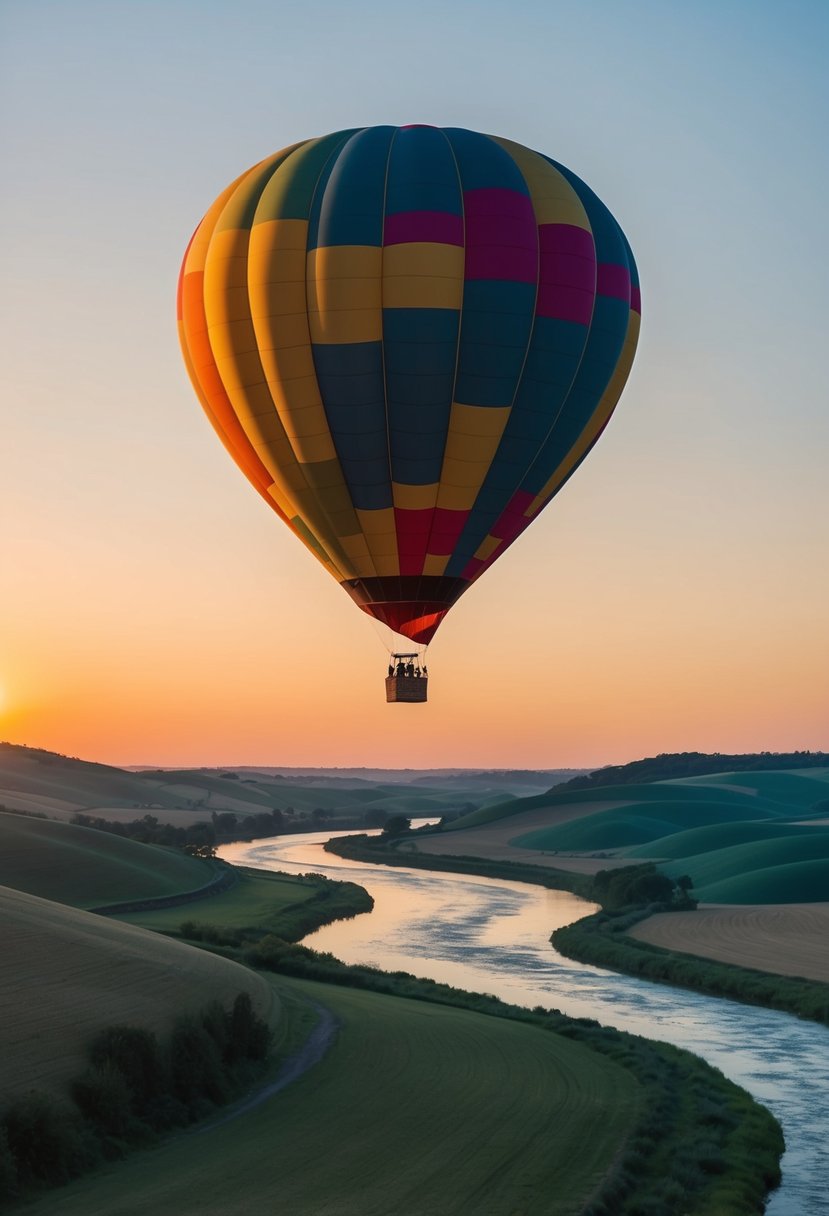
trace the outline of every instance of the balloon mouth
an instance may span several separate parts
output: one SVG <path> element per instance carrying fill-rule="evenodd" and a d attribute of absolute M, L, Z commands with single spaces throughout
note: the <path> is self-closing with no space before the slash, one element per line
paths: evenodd
<path fill-rule="evenodd" d="M 425 645 L 431 640 L 449 609 L 470 585 L 468 579 L 446 576 L 413 575 L 409 576 L 366 577 L 344 581 L 341 585 L 364 612 L 413 642 Z"/>
<path fill-rule="evenodd" d="M 401 635 L 418 644 L 429 644 L 449 609 L 445 606 L 434 606 L 420 603 L 394 602 L 363 604 L 362 610 Z"/>

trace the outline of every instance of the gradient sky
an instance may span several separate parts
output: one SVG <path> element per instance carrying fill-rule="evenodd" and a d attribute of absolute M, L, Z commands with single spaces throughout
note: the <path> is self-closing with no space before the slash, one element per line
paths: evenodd
<path fill-rule="evenodd" d="M 268 3 L 251 0 L 0 0 L 0 106 L 2 309 L 0 504 L 0 737 L 112 763 L 549 767 L 622 761 L 661 751 L 829 749 L 829 415 L 826 382 L 829 4 L 731 0 L 472 3 Z M 569 165 L 609 204 L 631 241 L 642 278 L 643 330 L 636 365 L 611 425 L 590 457 L 542 516 L 451 612 L 429 652 L 431 702 L 423 707 L 384 704 L 385 639 L 260 500 L 218 443 L 195 398 L 178 351 L 174 312 L 176 273 L 191 232 L 220 189 L 254 162 L 290 142 L 349 126 L 413 122 L 464 126 L 516 139 Z"/>

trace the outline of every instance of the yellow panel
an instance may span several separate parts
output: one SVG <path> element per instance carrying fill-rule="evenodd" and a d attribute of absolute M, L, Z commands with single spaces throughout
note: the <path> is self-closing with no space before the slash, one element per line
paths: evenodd
<path fill-rule="evenodd" d="M 441 483 L 438 496 L 437 506 L 442 509 L 469 511 L 474 504 L 480 485 L 480 479 L 474 487 L 450 485 Z"/>
<path fill-rule="evenodd" d="M 454 402 L 451 411 L 437 504 L 441 509 L 466 510 L 471 508 L 497 450 L 510 414 L 510 407 L 486 408 Z"/>
<path fill-rule="evenodd" d="M 456 431 L 461 435 L 472 436 L 491 436 L 500 438 L 506 425 L 511 407 L 484 407 L 453 402 L 450 418 L 449 429 L 450 434 Z"/>
<path fill-rule="evenodd" d="M 287 250 L 301 250 L 303 254 L 303 267 L 302 274 L 303 280 L 305 275 L 304 261 L 307 244 L 308 221 L 299 219 L 277 219 L 254 224 L 250 237 L 250 257 L 252 262 L 260 257 L 269 262 L 276 251 Z"/>
<path fill-rule="evenodd" d="M 396 527 L 393 507 L 375 510 L 356 509 L 356 514 L 363 534 L 368 537 L 376 536 L 388 533 L 396 534 Z"/>
<path fill-rule="evenodd" d="M 638 341 L 641 320 L 638 313 L 630 311 L 625 343 L 612 377 L 588 425 L 578 442 L 525 511 L 526 517 L 533 518 L 549 500 L 596 439 L 612 414 L 624 388 L 633 362 Z"/>
<path fill-rule="evenodd" d="M 251 316 L 257 325 L 271 318 L 277 318 L 280 324 L 285 316 L 296 315 L 301 316 L 304 322 L 307 311 L 307 300 L 304 280 L 298 282 L 272 283 L 256 285 L 251 281 L 248 288 L 252 311 Z M 277 340 L 276 345 L 284 344 Z"/>
<path fill-rule="evenodd" d="M 308 317 L 312 343 L 342 344 L 377 341 L 382 340 L 382 312 L 379 306 L 370 310 L 327 312 L 309 312 Z"/>
<path fill-rule="evenodd" d="M 501 538 L 488 535 L 479 547 L 474 556 L 478 559 L 484 561 L 488 560 L 503 542 Z"/>
<path fill-rule="evenodd" d="M 196 231 L 187 252 L 183 269 L 184 274 L 204 271 L 209 244 L 218 220 L 228 201 L 242 183 L 259 169 L 260 165 L 258 164 L 234 180 L 219 196 L 206 213 Z"/>
<path fill-rule="evenodd" d="M 308 315 L 311 341 L 315 343 L 351 343 L 380 341 L 382 337 L 382 249 L 371 246 L 332 246 L 310 250 L 307 257 L 307 287 Z"/>
<path fill-rule="evenodd" d="M 321 278 L 309 279 L 307 285 L 307 306 L 309 314 L 353 309 L 369 309 L 382 307 L 383 298 L 380 278 Z"/>
<path fill-rule="evenodd" d="M 423 574 L 427 576 L 435 576 L 439 577 L 444 575 L 449 560 L 449 556 L 444 556 L 427 554 L 423 567 Z"/>
<path fill-rule="evenodd" d="M 259 337 L 260 349 L 264 357 L 269 351 L 300 347 L 303 344 L 310 344 L 309 328 L 303 290 L 303 304 L 301 312 L 289 313 L 282 315 L 273 314 L 255 318 L 256 333 Z"/>
<path fill-rule="evenodd" d="M 529 189 L 538 224 L 556 223 L 573 225 L 592 232 L 584 207 L 575 191 L 563 175 L 539 154 L 509 140 L 498 137 L 490 137 L 510 154 L 518 166 Z"/>
<path fill-rule="evenodd" d="M 457 461 L 478 464 L 484 461 L 491 462 L 493 451 L 500 440 L 500 436 L 475 436 L 456 432 L 448 434 L 444 457 L 445 461 Z"/>
<path fill-rule="evenodd" d="M 309 251 L 307 255 L 307 267 L 306 272 L 308 281 L 323 279 L 371 279 L 378 281 L 381 276 L 384 250 L 380 247 L 359 245 L 323 246 Z"/>
<path fill-rule="evenodd" d="M 465 252 L 463 247 L 439 243 L 425 242 L 415 242 L 386 246 L 382 252 L 382 273 L 385 280 L 395 276 L 426 276 L 458 280 L 462 283 L 464 278 Z"/>
<path fill-rule="evenodd" d="M 323 428 L 328 429 L 328 423 L 325 410 L 323 410 L 316 378 L 298 377 L 294 379 L 281 377 L 269 384 L 270 389 L 284 423 L 284 427 L 289 435 L 319 434 Z M 310 411 L 314 411 L 316 426 L 308 427 L 308 419 Z"/>
<path fill-rule="evenodd" d="M 293 449 L 298 459 L 304 468 L 308 468 L 314 464 L 326 462 L 336 458 L 337 453 L 330 433 L 292 437 Z"/>
<path fill-rule="evenodd" d="M 242 393 L 246 394 L 259 383 L 267 390 L 259 356 L 255 349 L 233 355 L 223 354 L 215 347 L 215 361 L 225 388 L 234 406 L 235 411 L 241 420 L 244 413 L 250 412 L 246 401 L 235 399 Z"/>
<path fill-rule="evenodd" d="M 360 532 L 322 404 L 313 359 L 307 307 L 306 283 L 308 222 L 303 220 L 273 220 L 255 224 L 251 233 L 248 274 L 248 287 L 252 318 L 264 371 L 279 417 L 308 482 L 313 487 L 317 513 L 329 539 Z M 326 541 L 348 566 L 352 577 L 370 577 L 376 574 L 367 549 L 362 549 L 358 566 L 339 540 Z"/>
<path fill-rule="evenodd" d="M 265 350 L 260 346 L 260 351 L 263 361 L 263 367 L 266 367 L 266 357 L 273 359 L 279 370 L 279 379 L 284 380 L 296 380 L 302 378 L 312 381 L 316 383 L 315 367 L 310 344 L 306 342 L 302 345 L 280 346 L 276 352 Z"/>
<path fill-rule="evenodd" d="M 340 538 L 340 542 L 344 550 L 350 558 L 356 559 L 368 555 L 368 546 L 365 537 L 360 533 L 351 535 L 347 535 Z"/>
<path fill-rule="evenodd" d="M 218 372 L 237 419 L 276 488 L 268 492 L 275 502 L 294 504 L 285 514 L 301 516 L 305 530 L 298 533 L 319 558 L 319 545 L 342 575 L 344 555 L 327 543 L 329 527 L 306 482 L 305 476 L 282 426 L 265 379 L 247 299 L 249 232 L 232 227 L 212 232 L 204 256 L 203 298 L 209 340 Z M 254 198 L 258 183 L 265 183 L 272 170 L 273 157 L 243 179 L 245 194 Z M 292 312 L 302 315 L 307 340 L 304 284 L 298 282 Z M 235 192 L 229 192 L 215 222 L 219 228 L 224 214 L 234 214 Z M 287 307 L 283 294 L 280 307 Z"/>
<path fill-rule="evenodd" d="M 445 278 L 418 276 L 405 277 L 401 276 L 383 280 L 383 306 L 390 308 L 431 308 L 459 310 L 462 302 L 462 281 Z"/>
<path fill-rule="evenodd" d="M 456 246 L 427 242 L 388 246 L 383 252 L 383 303 L 385 307 L 426 307 L 460 309 L 462 305 L 464 270 L 464 249 Z"/>
<path fill-rule="evenodd" d="M 356 514 L 366 539 L 371 556 L 378 576 L 383 577 L 399 575 L 399 560 L 397 552 L 396 527 L 393 507 L 380 510 L 358 510 Z"/>
<path fill-rule="evenodd" d="M 394 482 L 392 487 L 394 506 L 399 509 L 418 510 L 434 508 L 437 500 L 438 484 L 434 483 L 429 485 L 408 485 Z"/>
<path fill-rule="evenodd" d="M 445 458 L 443 462 L 441 488 L 438 499 L 438 505 L 443 506 L 443 492 L 445 488 L 467 488 L 472 490 L 477 494 L 489 468 L 491 463 L 490 459 L 482 461 L 461 461 Z"/>

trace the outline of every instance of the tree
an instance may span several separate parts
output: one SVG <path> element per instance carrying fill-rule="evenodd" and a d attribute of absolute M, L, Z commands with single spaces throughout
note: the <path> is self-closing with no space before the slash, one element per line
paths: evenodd
<path fill-rule="evenodd" d="M 387 820 L 383 829 L 382 836 L 385 838 L 396 838 L 406 834 L 410 831 L 411 827 L 409 818 L 401 814 L 390 816 Z"/>

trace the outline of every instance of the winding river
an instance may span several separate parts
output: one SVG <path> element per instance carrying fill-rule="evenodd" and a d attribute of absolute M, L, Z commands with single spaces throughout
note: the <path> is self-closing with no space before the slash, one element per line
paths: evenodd
<path fill-rule="evenodd" d="M 337 832 L 288 836 L 222 847 L 221 857 L 236 864 L 289 872 L 317 872 L 361 883 L 376 900 L 373 913 L 324 927 L 305 939 L 305 944 L 349 962 L 405 971 L 474 991 L 492 993 L 511 1003 L 556 1008 L 569 1015 L 593 1017 L 607 1025 L 673 1043 L 699 1054 L 771 1109 L 783 1125 L 787 1148 L 783 1161 L 783 1185 L 769 1198 L 768 1216 L 829 1216 L 829 1029 L 779 1013 L 631 978 L 563 958 L 548 942 L 552 930 L 586 915 L 594 907 L 575 896 L 510 881 L 354 863 L 323 851 L 323 842 Z"/>

